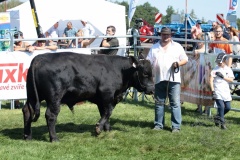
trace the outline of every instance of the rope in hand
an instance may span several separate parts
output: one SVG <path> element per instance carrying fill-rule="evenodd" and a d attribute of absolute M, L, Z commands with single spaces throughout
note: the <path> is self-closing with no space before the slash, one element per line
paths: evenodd
<path fill-rule="evenodd" d="M 174 73 L 178 73 L 179 71 L 179 63 L 178 62 L 174 62 L 171 67 L 170 70 L 170 74 L 167 86 L 166 93 L 166 97 L 165 106 L 168 106 L 169 100 L 168 93 L 169 83 L 172 76 L 173 82 L 175 80 L 174 75 Z"/>

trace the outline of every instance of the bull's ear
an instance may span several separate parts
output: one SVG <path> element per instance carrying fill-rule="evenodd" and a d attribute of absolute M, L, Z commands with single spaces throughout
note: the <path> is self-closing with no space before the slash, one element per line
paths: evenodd
<path fill-rule="evenodd" d="M 133 56 L 128 57 L 130 58 L 130 62 L 135 69 L 137 65 L 138 67 L 138 62 L 136 58 Z"/>
<path fill-rule="evenodd" d="M 139 60 L 145 60 L 146 58 L 142 52 L 138 57 Z"/>

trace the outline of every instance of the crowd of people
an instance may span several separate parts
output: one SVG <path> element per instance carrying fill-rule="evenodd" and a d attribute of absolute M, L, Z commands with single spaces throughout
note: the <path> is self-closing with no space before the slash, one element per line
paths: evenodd
<path fill-rule="evenodd" d="M 225 42 L 239 42 L 239 36 L 238 30 L 231 26 L 228 20 L 225 20 L 223 25 L 220 25 L 216 22 L 212 22 L 212 27 L 209 34 L 209 40 L 217 42 L 217 43 L 210 43 L 207 47 L 202 43 L 198 42 L 194 50 L 193 51 L 196 57 L 200 53 L 213 53 L 218 55 L 216 61 L 217 65 L 211 73 L 209 83 L 211 87 L 214 101 L 215 100 L 218 111 L 217 115 L 214 118 L 216 126 L 220 124 L 222 129 L 226 129 L 226 127 L 224 119 L 224 115 L 229 111 L 231 107 L 230 103 L 231 99 L 231 85 L 227 84 L 230 82 L 233 82 L 234 78 L 233 72 L 231 68 L 233 67 L 233 58 L 226 55 L 240 55 L 240 47 L 239 43 L 231 44 Z M 195 39 L 200 40 L 204 40 L 204 34 L 200 31 L 196 32 L 196 28 L 201 30 L 201 23 L 191 29 L 193 35 L 195 35 Z M 199 105 L 196 111 L 198 111 L 201 109 Z M 205 106 L 204 112 L 207 111 L 207 107 Z M 219 42 L 223 41 L 225 43 L 219 43 Z M 206 51 L 205 48 L 209 48 Z"/>
<path fill-rule="evenodd" d="M 64 48 L 87 48 L 97 37 L 98 39 L 98 35 L 95 36 L 95 38 L 87 38 L 90 36 L 94 36 L 95 31 L 94 27 L 85 20 L 80 20 L 80 21 L 83 26 L 83 28 L 78 29 L 73 26 L 72 22 L 67 22 L 67 25 L 63 32 L 63 35 L 61 36 L 58 27 L 60 22 L 56 22 L 50 29 L 45 32 L 45 34 L 40 34 L 38 38 L 50 38 L 52 39 L 44 40 L 39 40 L 32 44 L 29 43 L 24 41 L 23 33 L 20 31 L 15 32 L 14 35 L 14 39 L 19 39 L 14 42 L 14 51 L 22 51 L 32 53 L 36 50 L 57 50 L 59 47 Z M 118 49 L 111 47 L 118 47 L 119 43 L 118 38 L 114 37 L 116 30 L 115 26 L 111 25 L 107 27 L 105 36 L 110 36 L 112 37 L 103 38 L 99 46 L 100 47 L 104 47 L 104 49 L 100 49 L 98 53 L 99 54 L 113 55 L 117 55 Z M 59 37 L 81 37 L 82 38 L 78 38 L 78 42 L 75 41 L 75 39 L 67 39 L 59 40 Z M 15 108 L 17 109 L 21 108 L 19 100 L 15 100 Z"/>

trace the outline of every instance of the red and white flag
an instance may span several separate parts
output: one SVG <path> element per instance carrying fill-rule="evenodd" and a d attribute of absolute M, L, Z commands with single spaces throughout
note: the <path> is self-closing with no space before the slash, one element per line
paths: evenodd
<path fill-rule="evenodd" d="M 236 11 L 238 6 L 238 0 L 229 0 L 229 4 L 228 15 L 236 15 Z"/>

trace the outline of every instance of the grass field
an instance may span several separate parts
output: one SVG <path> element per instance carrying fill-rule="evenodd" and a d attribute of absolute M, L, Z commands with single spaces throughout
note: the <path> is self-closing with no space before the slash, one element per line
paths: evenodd
<path fill-rule="evenodd" d="M 94 133 L 95 125 L 100 118 L 96 105 L 87 102 L 81 105 L 75 106 L 75 114 L 73 115 L 67 106 L 62 106 L 58 119 L 56 129 L 60 142 L 54 143 L 50 143 L 44 114 L 46 107 L 42 106 L 40 119 L 32 125 L 33 137 L 33 141 L 26 141 L 22 140 L 23 130 L 23 119 L 21 109 L 11 110 L 5 106 L 0 111 L 0 159 L 7 160 L 18 160 L 22 159 L 27 160 L 43 159 L 60 160 L 64 159 L 103 160 L 173 160 L 177 159 L 182 160 L 194 160 L 198 159 L 209 160 L 234 160 L 240 159 L 240 154 L 239 150 L 240 142 L 240 137 L 239 112 L 230 111 L 226 117 L 228 130 L 222 130 L 214 126 L 213 118 L 195 112 L 196 105 L 185 102 L 182 106 L 183 124 L 180 133 L 171 133 L 170 113 L 167 109 L 166 116 L 166 128 L 162 131 L 158 131 L 152 130 L 154 115 L 154 103 L 150 100 L 143 102 L 136 102 L 131 99 L 127 99 L 126 102 L 119 103 L 114 110 L 110 120 L 112 128 L 112 132 L 103 132 L 100 136 L 96 137 Z M 239 107 L 239 102 L 234 101 L 231 105 L 235 108 Z M 216 113 L 216 109 L 212 109 L 212 115 Z"/>

